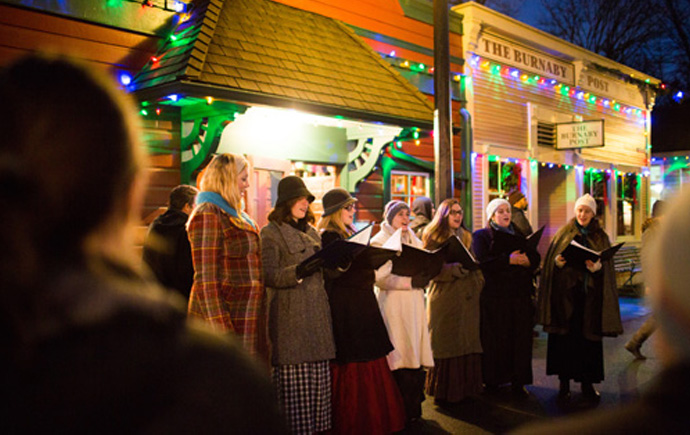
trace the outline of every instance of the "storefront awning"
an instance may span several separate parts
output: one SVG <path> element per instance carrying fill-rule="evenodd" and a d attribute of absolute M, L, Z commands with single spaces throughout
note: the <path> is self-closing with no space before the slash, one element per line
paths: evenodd
<path fill-rule="evenodd" d="M 180 97 L 204 98 L 208 96 L 247 103 L 293 108 L 324 115 L 337 116 L 404 126 L 414 126 L 433 129 L 433 107 L 429 100 L 386 62 L 345 25 L 336 20 L 267 0 L 206 0 L 197 2 L 189 15 L 182 18 L 155 58 L 148 62 L 135 78 L 133 85 L 135 93 L 140 100 L 157 100 L 173 94 Z"/>

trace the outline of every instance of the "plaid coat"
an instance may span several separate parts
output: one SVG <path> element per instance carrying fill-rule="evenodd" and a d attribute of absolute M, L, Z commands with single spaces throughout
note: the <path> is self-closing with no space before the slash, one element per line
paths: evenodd
<path fill-rule="evenodd" d="M 212 325 L 213 329 L 224 332 L 232 330 L 250 354 L 266 359 L 267 355 L 265 292 L 263 281 L 263 270 L 261 258 L 259 234 L 254 227 L 242 219 L 232 217 L 216 205 L 209 203 L 201 203 L 191 218 L 188 228 L 195 274 L 188 307 L 188 316 L 202 319 Z"/>

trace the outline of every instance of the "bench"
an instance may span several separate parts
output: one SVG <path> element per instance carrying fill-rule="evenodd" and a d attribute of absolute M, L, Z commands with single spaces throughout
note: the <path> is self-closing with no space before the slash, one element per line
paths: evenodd
<path fill-rule="evenodd" d="M 632 245 L 624 245 L 616 254 L 613 258 L 614 266 L 616 273 L 616 279 L 618 288 L 622 291 L 637 294 L 641 291 L 638 288 L 642 278 L 637 275 L 641 272 L 640 247 Z"/>

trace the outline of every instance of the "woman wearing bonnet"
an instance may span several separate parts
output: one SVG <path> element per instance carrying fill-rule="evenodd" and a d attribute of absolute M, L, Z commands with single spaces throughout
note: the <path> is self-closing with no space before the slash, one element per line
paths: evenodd
<path fill-rule="evenodd" d="M 594 262 L 587 260 L 585 265 L 569 264 L 561 254 L 573 240 L 595 251 L 601 251 L 611 246 L 608 236 L 596 219 L 597 203 L 591 195 L 586 194 L 575 201 L 575 217 L 557 232 L 552 241 L 546 255 L 539 293 L 539 318 L 545 332 L 549 332 L 547 354 L 547 375 L 558 375 L 560 380 L 559 399 L 566 402 L 570 397 L 570 379 L 580 383 L 585 400 L 598 401 L 599 395 L 593 385 L 604 380 L 604 365 L 602 339 L 605 335 L 614 337 L 622 333 L 615 274 L 612 260 Z"/>

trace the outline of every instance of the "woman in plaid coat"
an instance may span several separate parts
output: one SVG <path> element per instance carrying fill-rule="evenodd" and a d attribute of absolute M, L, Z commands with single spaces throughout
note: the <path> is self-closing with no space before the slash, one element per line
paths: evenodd
<path fill-rule="evenodd" d="M 259 235 L 256 225 L 248 215 L 241 211 L 241 196 L 248 186 L 248 163 L 243 157 L 227 153 L 215 156 L 206 169 L 200 183 L 201 191 L 197 197 L 197 205 L 190 218 L 188 230 L 195 273 L 188 308 L 189 316 L 205 320 L 216 330 L 233 332 L 249 353 L 262 359 L 267 359 L 267 343 L 265 331 L 265 294 Z"/>

